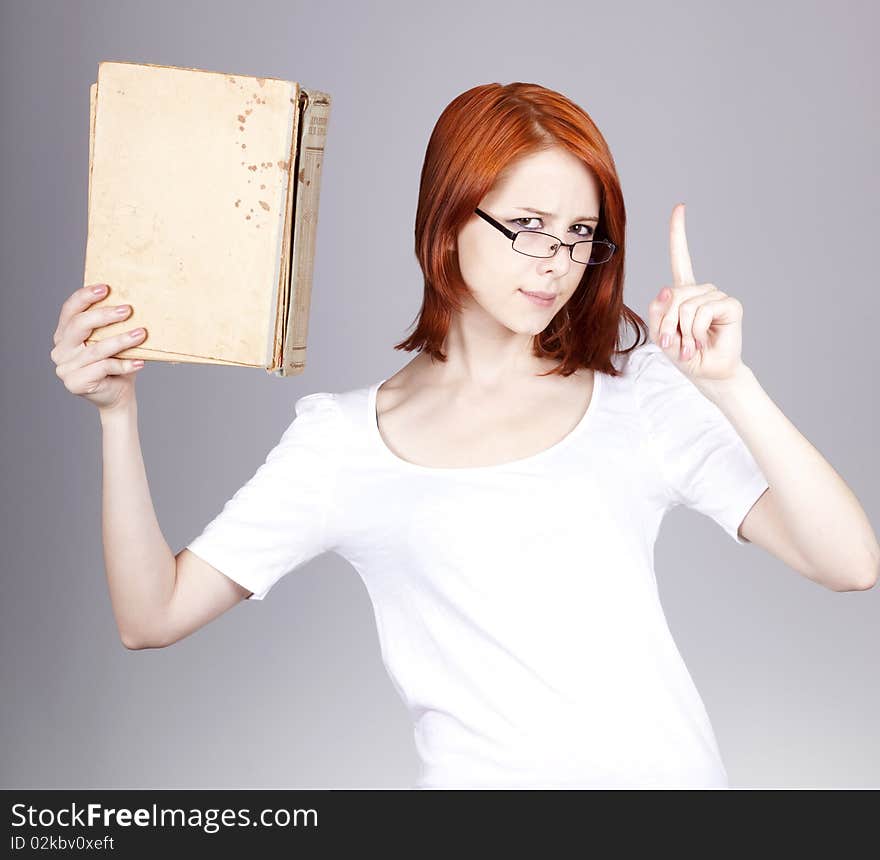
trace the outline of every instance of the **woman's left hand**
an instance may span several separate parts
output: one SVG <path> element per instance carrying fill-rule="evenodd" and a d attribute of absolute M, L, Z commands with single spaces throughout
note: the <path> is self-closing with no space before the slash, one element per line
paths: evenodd
<path fill-rule="evenodd" d="M 681 371 L 695 382 L 732 380 L 742 368 L 742 327 L 743 307 L 737 299 L 719 290 L 711 283 L 697 284 L 694 277 L 685 231 L 685 204 L 679 203 L 673 209 L 670 225 L 670 250 L 673 278 L 672 286 L 663 288 L 649 306 L 649 330 L 652 341 L 657 344 Z"/>

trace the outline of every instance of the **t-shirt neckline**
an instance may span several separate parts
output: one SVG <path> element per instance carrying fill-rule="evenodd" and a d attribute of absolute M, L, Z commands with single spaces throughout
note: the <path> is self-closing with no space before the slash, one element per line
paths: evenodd
<path fill-rule="evenodd" d="M 487 472 L 525 467 L 552 455 L 570 443 L 583 432 L 592 419 L 598 407 L 598 402 L 603 384 L 603 373 L 595 369 L 593 388 L 589 404 L 574 428 L 560 440 L 549 447 L 532 455 L 514 460 L 496 464 L 466 467 L 436 467 L 413 463 L 398 456 L 386 444 L 380 433 L 376 409 L 377 391 L 388 378 L 382 378 L 370 387 L 367 408 L 367 422 L 369 426 L 369 434 L 375 446 L 386 461 L 393 463 L 400 468 L 432 474 L 461 474 Z"/>

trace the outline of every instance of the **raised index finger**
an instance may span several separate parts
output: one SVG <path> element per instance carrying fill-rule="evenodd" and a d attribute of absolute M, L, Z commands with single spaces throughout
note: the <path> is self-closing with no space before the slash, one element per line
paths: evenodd
<path fill-rule="evenodd" d="M 679 202 L 673 209 L 670 224 L 670 252 L 673 280 L 675 286 L 692 285 L 696 283 L 687 244 L 685 229 L 685 204 Z"/>

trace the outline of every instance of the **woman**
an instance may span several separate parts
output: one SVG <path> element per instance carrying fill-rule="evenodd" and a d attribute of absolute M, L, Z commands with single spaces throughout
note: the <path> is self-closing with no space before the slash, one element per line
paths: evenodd
<path fill-rule="evenodd" d="M 295 418 L 259 469 L 194 540 L 174 558 L 156 523 L 139 449 L 131 363 L 110 357 L 127 343 L 117 338 L 81 348 L 93 327 L 112 321 L 109 307 L 92 312 L 86 289 L 73 294 L 62 311 L 53 356 L 67 387 L 99 405 L 104 433 L 104 545 L 111 596 L 122 639 L 130 648 L 167 647 L 246 598 L 263 599 L 280 578 L 325 551 L 336 551 L 360 572 L 374 606 L 383 660 L 412 717 L 422 767 L 416 787 L 726 787 L 727 776 L 705 708 L 665 623 L 653 572 L 653 545 L 665 511 L 682 503 L 712 517 L 739 544 L 754 542 L 812 580 L 837 591 L 872 587 L 880 555 L 874 533 L 851 491 L 768 398 L 741 357 L 742 305 L 710 283 L 696 283 L 688 256 L 682 205 L 673 210 L 670 233 L 673 280 L 649 305 L 649 326 L 623 304 L 625 210 L 614 163 L 604 139 L 587 114 L 565 97 L 535 84 L 475 86 L 448 104 L 431 136 L 421 178 L 414 247 L 425 276 L 423 305 L 413 335 L 397 346 L 418 354 L 390 379 L 340 393 L 318 392 L 298 399 Z M 637 329 L 637 343 L 619 351 L 622 322 Z"/>

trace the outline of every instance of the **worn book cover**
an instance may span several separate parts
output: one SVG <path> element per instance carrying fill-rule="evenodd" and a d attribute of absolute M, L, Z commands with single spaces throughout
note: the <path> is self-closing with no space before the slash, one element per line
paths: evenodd
<path fill-rule="evenodd" d="M 141 344 L 116 353 L 121 357 L 259 367 L 280 377 L 300 373 L 305 364 L 320 185 L 330 105 L 330 95 L 290 81 L 176 67 L 103 61 L 90 91 L 88 218 L 84 283 L 110 283 L 110 295 L 94 305 L 130 303 L 134 311 L 124 320 L 96 330 L 87 344 L 142 325 L 148 333 Z"/>

